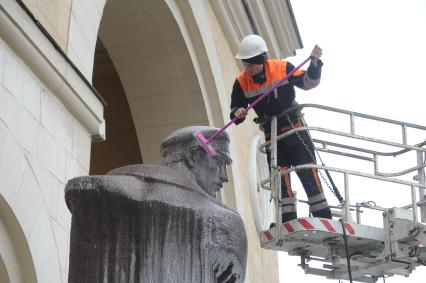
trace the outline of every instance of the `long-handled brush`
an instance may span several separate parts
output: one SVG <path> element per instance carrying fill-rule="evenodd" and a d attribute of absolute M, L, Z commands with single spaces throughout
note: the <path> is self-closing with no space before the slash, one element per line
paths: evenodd
<path fill-rule="evenodd" d="M 207 139 L 203 135 L 201 132 L 196 132 L 194 135 L 200 144 L 206 151 L 210 156 L 216 156 L 216 151 L 210 143 L 217 138 L 221 133 L 238 119 L 238 117 L 234 117 L 224 126 Z M 290 72 L 282 79 L 278 81 L 273 84 L 260 96 L 251 104 L 244 110 L 248 111 L 255 106 L 262 100 L 271 92 L 278 87 L 294 74 L 294 72 L 301 68 L 305 64 L 312 58 L 310 56 L 301 63 Z"/>

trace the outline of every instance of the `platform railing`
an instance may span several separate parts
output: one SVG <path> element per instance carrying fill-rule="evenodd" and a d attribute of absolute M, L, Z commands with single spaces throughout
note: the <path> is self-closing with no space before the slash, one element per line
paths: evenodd
<path fill-rule="evenodd" d="M 346 131 L 339 131 L 322 127 L 312 126 L 304 126 L 292 129 L 279 135 L 277 133 L 277 115 L 271 119 L 271 140 L 262 144 L 259 149 L 265 153 L 268 147 L 271 155 L 270 178 L 261 181 L 262 188 L 271 189 L 271 194 L 275 201 L 276 221 L 279 222 L 281 213 L 280 208 L 280 174 L 286 174 L 310 168 L 316 168 L 336 172 L 343 174 L 344 184 L 344 201 L 342 205 L 345 215 L 349 215 L 351 209 L 356 209 L 357 223 L 361 222 L 359 211 L 361 207 L 380 210 L 379 207 L 359 203 L 351 206 L 349 198 L 349 176 L 356 176 L 394 183 L 409 187 L 411 196 L 411 203 L 402 207 L 413 210 L 413 220 L 418 221 L 417 207 L 420 207 L 421 221 L 426 222 L 425 177 L 425 169 L 426 147 L 426 127 L 414 124 L 336 108 L 317 104 L 300 104 L 278 115 L 280 117 L 292 112 L 306 108 L 313 108 L 349 116 L 349 121 Z M 283 171 L 277 164 L 277 141 L 303 131 L 329 133 L 332 137 L 338 136 L 360 141 L 398 148 L 402 149 L 395 151 L 380 151 L 365 147 L 349 145 L 331 140 L 313 139 L 316 146 L 317 151 L 372 162 L 374 170 L 370 173 L 322 165 L 306 164 L 293 167 Z M 402 142 L 397 142 L 360 135 L 356 132 L 356 124 L 357 118 L 400 126 L 401 130 L 394 135 Z M 392 172 L 382 172 L 379 167 L 379 157 L 392 156 L 398 156 L 409 152 L 416 152 L 417 158 L 417 164 L 412 164 L 403 170 Z M 408 144 L 408 129 L 416 129 L 420 135 L 424 136 L 424 140 L 412 145 Z M 414 172 L 418 173 L 414 177 L 415 183 L 397 177 Z M 417 202 L 416 189 L 418 189 L 420 200 Z M 326 148 L 331 145 L 334 149 Z M 342 150 L 349 150 L 352 152 L 346 152 Z"/>

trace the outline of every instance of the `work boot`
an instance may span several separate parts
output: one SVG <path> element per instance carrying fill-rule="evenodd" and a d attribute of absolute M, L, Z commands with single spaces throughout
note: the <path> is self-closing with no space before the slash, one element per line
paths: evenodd
<path fill-rule="evenodd" d="M 285 223 L 297 218 L 297 213 L 295 212 L 285 212 L 287 213 L 282 213 L 282 223 Z"/>
<path fill-rule="evenodd" d="M 332 216 L 330 208 L 326 208 L 313 212 L 312 213 L 313 217 L 317 217 L 321 218 L 332 219 Z"/>

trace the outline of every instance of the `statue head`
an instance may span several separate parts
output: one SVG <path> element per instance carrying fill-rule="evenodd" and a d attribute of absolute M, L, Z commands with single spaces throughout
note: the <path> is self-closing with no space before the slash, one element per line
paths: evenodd
<path fill-rule="evenodd" d="M 180 129 L 172 133 L 161 143 L 160 148 L 161 154 L 163 158 L 164 165 L 189 174 L 193 177 L 201 188 L 212 197 L 216 197 L 216 193 L 223 187 L 223 183 L 228 181 L 226 170 L 226 166 L 230 164 L 232 160 L 229 153 L 229 135 L 225 132 L 221 133 L 212 143 L 217 153 L 213 158 L 203 149 L 194 136 L 195 133 L 199 131 L 207 138 L 208 138 L 220 129 L 204 126 L 193 126 Z"/>

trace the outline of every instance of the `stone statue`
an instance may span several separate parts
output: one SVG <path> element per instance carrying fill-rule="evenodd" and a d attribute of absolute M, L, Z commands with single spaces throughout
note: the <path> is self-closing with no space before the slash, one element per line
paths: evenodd
<path fill-rule="evenodd" d="M 180 129 L 169 136 L 161 143 L 161 153 L 164 159 L 164 166 L 140 165 L 132 165 L 116 169 L 103 176 L 88 176 L 71 179 L 66 185 L 65 198 L 72 215 L 69 279 L 69 283 L 117 282 L 244 282 L 247 256 L 247 242 L 244 225 L 238 213 L 226 207 L 215 199 L 216 193 L 227 180 L 226 167 L 231 161 L 228 150 L 229 138 L 226 132 L 213 142 L 218 154 L 211 158 L 197 142 L 193 135 L 197 131 L 201 131 L 208 138 L 218 129 L 198 126 Z"/>

